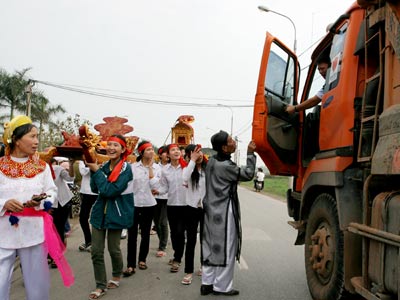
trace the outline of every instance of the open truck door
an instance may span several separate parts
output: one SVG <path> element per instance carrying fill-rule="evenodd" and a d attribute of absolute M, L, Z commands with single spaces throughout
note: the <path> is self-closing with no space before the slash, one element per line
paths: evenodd
<path fill-rule="evenodd" d="M 297 57 L 282 43 L 270 34 L 267 33 L 261 64 L 254 106 L 252 137 L 256 144 L 258 153 L 268 168 L 272 175 L 295 175 L 298 168 L 299 161 L 298 154 L 299 118 L 297 113 L 289 115 L 286 111 L 287 105 L 296 103 L 296 99 L 298 90 L 300 69 Z"/>

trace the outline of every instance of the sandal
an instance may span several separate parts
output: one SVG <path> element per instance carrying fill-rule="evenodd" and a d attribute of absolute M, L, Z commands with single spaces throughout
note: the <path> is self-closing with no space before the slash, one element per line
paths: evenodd
<path fill-rule="evenodd" d="M 181 282 L 182 284 L 186 285 L 190 285 L 192 282 L 192 278 L 193 280 L 192 274 L 186 274 L 183 278 Z"/>
<path fill-rule="evenodd" d="M 156 257 L 162 257 L 166 256 L 166 252 L 162 250 L 159 250 L 158 252 L 157 250 Z"/>
<path fill-rule="evenodd" d="M 107 288 L 110 289 L 115 289 L 119 287 L 120 286 L 120 282 L 117 280 L 109 280 L 107 284 Z"/>
<path fill-rule="evenodd" d="M 145 270 L 148 268 L 145 262 L 139 262 L 138 267 L 140 268 L 138 269 Z"/>
<path fill-rule="evenodd" d="M 78 250 L 79 248 L 79 251 L 91 252 L 91 244 L 81 243 L 83 244 L 79 245 Z"/>
<path fill-rule="evenodd" d="M 129 277 L 134 274 L 135 274 L 135 268 L 129 267 L 124 271 L 123 272 L 123 277 Z"/>
<path fill-rule="evenodd" d="M 106 290 L 104 289 L 97 289 L 93 291 L 92 291 L 89 295 L 88 299 L 90 300 L 94 299 L 98 299 L 105 295 Z"/>
<path fill-rule="evenodd" d="M 180 263 L 179 263 L 175 261 L 174 260 L 170 269 L 171 272 L 174 273 L 178 272 L 179 270 Z"/>

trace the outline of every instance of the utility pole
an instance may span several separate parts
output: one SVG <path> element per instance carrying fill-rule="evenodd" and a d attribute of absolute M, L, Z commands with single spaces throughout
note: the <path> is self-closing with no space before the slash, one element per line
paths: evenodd
<path fill-rule="evenodd" d="M 239 141 L 237 136 L 235 136 L 234 139 L 236 143 L 236 148 L 234 154 L 234 161 L 238 166 L 239 164 L 239 152 L 238 147 L 239 149 L 238 145 Z"/>
<path fill-rule="evenodd" d="M 31 115 L 31 102 L 32 88 L 34 85 L 34 81 L 30 80 L 29 79 L 28 83 L 25 88 L 26 100 L 26 114 L 29 118 Z"/>

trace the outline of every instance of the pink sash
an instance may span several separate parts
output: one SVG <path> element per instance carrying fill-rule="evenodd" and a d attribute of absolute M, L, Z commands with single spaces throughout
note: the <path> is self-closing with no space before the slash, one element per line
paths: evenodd
<path fill-rule="evenodd" d="M 66 248 L 60 238 L 54 225 L 52 216 L 44 211 L 39 211 L 32 208 L 24 208 L 23 212 L 15 213 L 11 213 L 7 212 L 6 215 L 21 216 L 28 216 L 43 217 L 44 225 L 44 234 L 45 240 L 44 244 L 47 251 L 56 264 L 63 280 L 64 286 L 69 287 L 74 283 L 74 277 L 73 272 L 64 255 Z"/>

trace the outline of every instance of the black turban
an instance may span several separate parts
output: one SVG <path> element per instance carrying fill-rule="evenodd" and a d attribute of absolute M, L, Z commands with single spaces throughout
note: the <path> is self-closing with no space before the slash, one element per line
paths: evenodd
<path fill-rule="evenodd" d="M 227 144 L 227 142 L 229 135 L 228 133 L 222 130 L 219 131 L 219 132 L 215 134 L 211 137 L 212 149 L 218 152 L 222 152 L 222 146 Z"/>

